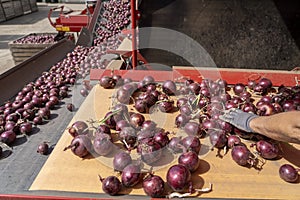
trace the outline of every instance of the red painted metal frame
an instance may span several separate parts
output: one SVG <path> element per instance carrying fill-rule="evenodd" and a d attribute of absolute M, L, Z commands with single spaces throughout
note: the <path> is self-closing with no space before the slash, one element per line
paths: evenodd
<path fill-rule="evenodd" d="M 114 74 L 118 74 L 124 77 L 128 77 L 136 81 L 141 80 L 144 76 L 149 75 L 153 76 L 157 81 L 163 81 L 167 79 L 180 81 L 183 77 L 192 79 L 200 82 L 204 78 L 209 78 L 213 80 L 221 79 L 226 80 L 229 84 L 242 83 L 247 84 L 249 80 L 257 80 L 263 77 L 268 78 L 271 80 L 274 86 L 278 86 L 282 85 L 289 86 L 294 86 L 297 84 L 297 80 L 300 80 L 300 73 L 293 71 L 285 71 L 263 70 L 253 70 L 235 69 L 201 68 L 181 67 L 177 68 L 176 67 L 171 71 L 165 71 L 143 70 L 114 70 Z M 99 80 L 102 76 L 111 74 L 111 70 L 91 69 L 90 76 L 90 80 Z"/>
<path fill-rule="evenodd" d="M 48 15 L 48 19 L 50 23 L 57 31 L 66 32 L 80 32 L 82 28 L 82 27 L 86 27 L 89 25 L 92 18 L 94 12 L 94 8 L 93 6 L 89 6 L 80 12 L 80 14 L 76 15 L 72 15 L 72 10 L 68 12 L 69 13 L 64 12 L 64 6 L 54 8 L 50 9 Z M 59 9 L 60 9 L 59 17 L 55 19 L 54 23 L 51 19 L 52 11 Z"/>
<path fill-rule="evenodd" d="M 121 198 L 105 197 L 101 197 L 97 198 L 91 197 L 83 197 L 65 196 L 51 196 L 33 195 L 15 194 L 0 194 L 0 199 L 3 200 L 108 200 L 119 199 Z M 145 196 L 143 197 L 135 197 L 131 199 L 146 199 L 146 198 L 150 200 L 164 200 L 161 198 L 152 198 Z M 130 199 L 125 196 L 124 199 Z"/>
<path fill-rule="evenodd" d="M 131 0 L 131 20 L 132 36 L 132 63 L 133 69 L 136 69 L 137 65 L 137 41 L 136 36 L 137 38 L 136 29 L 137 28 L 136 21 L 137 15 L 136 4 L 136 0 Z"/>
<path fill-rule="evenodd" d="M 0 199 L 11 200 L 63 200 L 67 199 L 74 200 L 100 200 L 109 199 L 107 198 L 97 198 L 73 197 L 55 196 L 49 196 L 31 195 L 26 195 L 20 194 L 22 195 L 16 194 L 0 194 Z"/>

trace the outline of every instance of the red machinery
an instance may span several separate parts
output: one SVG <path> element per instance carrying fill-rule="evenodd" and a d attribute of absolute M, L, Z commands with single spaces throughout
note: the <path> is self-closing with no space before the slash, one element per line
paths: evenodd
<path fill-rule="evenodd" d="M 90 1 L 86 1 L 86 8 L 83 10 L 79 12 L 71 9 L 66 10 L 64 5 L 55 8 L 51 8 L 48 14 L 48 19 L 51 25 L 58 31 L 58 35 L 57 37 L 61 36 L 63 37 L 65 32 L 80 32 L 83 27 L 87 27 L 89 25 L 92 18 L 97 1 L 93 0 L 92 1 L 88 0 Z M 59 17 L 55 19 L 55 21 L 54 22 L 51 18 L 53 11 L 57 10 L 60 9 L 59 13 Z"/>

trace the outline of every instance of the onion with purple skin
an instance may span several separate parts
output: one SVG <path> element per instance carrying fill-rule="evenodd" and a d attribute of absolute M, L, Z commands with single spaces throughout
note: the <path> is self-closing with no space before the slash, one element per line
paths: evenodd
<path fill-rule="evenodd" d="M 19 132 L 19 127 L 18 123 L 12 121 L 8 121 L 5 123 L 4 130 L 7 131 L 12 131 L 16 133 L 17 135 Z"/>
<path fill-rule="evenodd" d="M 180 107 L 188 103 L 188 99 L 185 97 L 181 97 L 177 100 L 176 105 L 179 110 L 180 108 Z"/>
<path fill-rule="evenodd" d="M 175 124 L 177 128 L 183 127 L 187 124 L 185 123 L 188 123 L 190 119 L 191 118 L 183 114 L 180 114 L 176 116 L 175 120 Z"/>
<path fill-rule="evenodd" d="M 71 150 L 73 153 L 75 155 L 82 158 L 88 155 L 92 147 L 92 143 L 90 139 L 87 135 L 78 135 L 72 139 L 71 144 L 63 149 L 65 151 L 69 149 L 71 149 Z"/>
<path fill-rule="evenodd" d="M 195 94 L 198 95 L 201 88 L 199 84 L 200 83 L 194 82 L 188 85 L 188 86 L 191 91 Z"/>
<path fill-rule="evenodd" d="M 16 139 L 16 133 L 14 131 L 10 130 L 9 131 L 5 131 L 1 133 L 0 137 L 0 141 L 8 145 L 12 144 Z"/>
<path fill-rule="evenodd" d="M 166 101 L 162 101 L 158 102 L 158 107 L 161 112 L 168 113 L 172 112 L 174 108 L 174 101 L 172 100 L 164 100 Z"/>
<path fill-rule="evenodd" d="M 214 148 L 215 147 L 219 149 L 224 148 L 227 144 L 227 138 L 226 133 L 222 130 L 211 130 L 213 131 L 209 131 L 209 137 L 210 141 Z"/>
<path fill-rule="evenodd" d="M 111 135 L 111 131 L 109 127 L 108 126 L 104 124 L 100 124 L 96 129 L 95 135 L 97 136 L 98 134 L 102 134 L 102 133 L 106 134 Z"/>
<path fill-rule="evenodd" d="M 151 138 L 152 139 L 147 139 L 140 141 L 139 146 L 138 144 L 139 153 L 141 154 L 141 158 L 143 162 L 148 163 L 146 164 L 151 165 L 160 160 L 162 155 L 162 150 L 160 144 L 155 141 Z"/>
<path fill-rule="evenodd" d="M 132 163 L 132 164 L 127 165 L 123 170 L 122 174 L 121 175 L 121 180 L 122 184 L 126 187 L 132 187 L 138 184 L 142 179 L 143 175 L 141 171 L 141 166 L 137 165 Z"/>
<path fill-rule="evenodd" d="M 41 125 L 43 122 L 43 118 L 39 116 L 37 116 L 33 118 L 33 124 L 37 125 Z"/>
<path fill-rule="evenodd" d="M 148 75 L 144 77 L 143 80 L 142 80 L 145 85 L 152 84 L 150 83 L 155 83 L 155 80 L 152 76 Z"/>
<path fill-rule="evenodd" d="M 261 116 L 267 116 L 275 114 L 275 108 L 272 103 L 263 102 L 255 107 L 257 107 L 257 114 Z"/>
<path fill-rule="evenodd" d="M 121 151 L 119 152 L 114 155 L 113 162 L 113 167 L 115 171 L 121 171 L 119 172 L 123 171 L 124 168 L 128 165 L 132 163 L 132 159 L 129 153 L 123 152 L 125 151 Z"/>
<path fill-rule="evenodd" d="M 116 195 L 120 192 L 122 188 L 122 184 L 120 180 L 115 176 L 109 176 L 105 178 L 102 178 L 99 174 L 99 178 L 102 183 L 102 189 L 105 193 L 110 195 L 112 196 Z"/>
<path fill-rule="evenodd" d="M 145 120 L 144 114 L 143 116 L 141 113 L 131 113 L 130 116 L 130 122 L 133 126 L 133 127 L 137 128 L 141 127 Z"/>
<path fill-rule="evenodd" d="M 83 121 L 74 121 L 76 122 L 72 123 L 71 127 L 68 128 L 68 131 L 72 137 L 77 137 L 75 136 L 80 135 L 87 134 L 89 130 L 88 129 L 88 124 Z"/>
<path fill-rule="evenodd" d="M 186 149 L 185 150 L 189 151 L 193 151 L 197 153 L 198 154 L 199 154 L 201 147 L 201 143 L 199 138 L 195 136 L 187 136 L 185 137 L 181 140 L 181 142 L 182 146 Z"/>
<path fill-rule="evenodd" d="M 75 108 L 74 104 L 70 103 L 69 102 L 66 106 L 67 110 L 69 110 L 71 112 L 75 110 Z"/>
<path fill-rule="evenodd" d="M 168 145 L 166 144 L 168 144 L 170 140 L 168 136 L 169 132 L 167 131 L 162 130 L 164 129 L 160 129 L 159 131 L 154 134 L 153 139 L 156 142 L 163 148 L 164 147 Z"/>
<path fill-rule="evenodd" d="M 147 195 L 151 197 L 156 198 L 162 197 L 165 191 L 165 185 L 163 180 L 160 176 L 151 174 L 149 174 L 143 181 L 142 186 L 144 191 Z"/>
<path fill-rule="evenodd" d="M 271 142 L 264 140 L 259 140 L 259 141 L 255 143 L 256 149 L 261 157 L 265 158 L 266 159 L 274 159 L 278 157 L 279 155 L 279 149 L 278 145 L 272 142 Z"/>
<path fill-rule="evenodd" d="M 45 107 L 41 108 L 38 110 L 38 115 L 42 117 L 42 118 L 47 120 L 50 119 L 51 113 L 49 108 Z"/>
<path fill-rule="evenodd" d="M 238 136 L 234 135 L 229 135 L 227 138 L 227 145 L 229 148 L 233 148 L 232 147 L 241 143 L 241 140 Z"/>
<path fill-rule="evenodd" d="M 137 98 L 142 100 L 146 103 L 147 107 L 151 107 L 152 106 L 157 102 L 158 98 L 159 97 L 157 97 L 152 93 L 154 92 L 145 92 L 141 94 L 138 96 L 139 97 Z"/>
<path fill-rule="evenodd" d="M 170 80 L 167 80 L 163 82 L 162 87 L 163 92 L 167 94 L 168 95 L 173 95 L 177 93 L 177 88 L 175 82 Z"/>
<path fill-rule="evenodd" d="M 99 82 L 100 86 L 106 89 L 110 89 L 115 87 L 116 83 L 116 82 L 112 77 L 108 76 L 102 76 L 104 77 L 100 78 Z"/>
<path fill-rule="evenodd" d="M 143 129 L 141 130 L 154 130 L 156 128 L 157 124 L 152 120 L 145 120 L 143 123 L 141 128 Z"/>
<path fill-rule="evenodd" d="M 270 89 L 273 85 L 271 80 L 267 78 L 262 78 L 258 81 L 258 85 L 260 86 L 264 89 Z"/>
<path fill-rule="evenodd" d="M 116 128 L 116 121 L 114 116 L 114 112 L 112 111 L 108 111 L 105 115 L 104 117 L 105 121 L 104 120 L 105 125 L 106 125 L 111 129 L 115 130 Z"/>
<path fill-rule="evenodd" d="M 190 121 L 186 123 L 184 127 L 184 130 L 187 134 L 188 135 L 198 136 L 201 137 L 203 133 L 202 132 L 201 124 L 193 121 Z"/>
<path fill-rule="evenodd" d="M 107 134 L 103 133 L 99 133 L 101 134 L 97 134 L 93 141 L 93 148 L 96 153 L 101 156 L 105 156 L 111 153 L 113 149 L 113 143 L 111 141 L 111 136 Z"/>
<path fill-rule="evenodd" d="M 207 132 L 211 130 L 218 129 L 220 128 L 220 126 L 216 120 L 208 119 L 203 121 L 202 122 L 202 128 L 201 126 L 202 130 L 205 130 L 203 131 Z"/>
<path fill-rule="evenodd" d="M 117 120 L 116 127 L 116 131 L 120 131 L 125 127 L 129 127 L 132 125 L 126 120 L 119 120 L 118 122 Z"/>
<path fill-rule="evenodd" d="M 24 122 L 20 124 L 20 128 L 18 129 L 20 129 L 20 133 L 28 135 L 29 134 L 32 132 L 32 124 L 29 122 Z"/>
<path fill-rule="evenodd" d="M 193 112 L 191 107 L 187 104 L 183 105 L 182 105 L 179 110 L 181 114 L 183 114 L 187 116 L 191 115 L 192 113 Z"/>
<path fill-rule="evenodd" d="M 88 96 L 89 92 L 89 91 L 85 89 L 81 89 L 80 92 L 80 94 L 84 97 Z"/>
<path fill-rule="evenodd" d="M 131 100 L 131 94 L 129 90 L 126 90 L 122 88 L 120 88 L 117 90 L 116 97 L 117 99 L 120 103 L 125 104 L 129 104 Z"/>
<path fill-rule="evenodd" d="M 185 152 L 181 154 L 178 158 L 178 163 L 183 165 L 187 167 L 190 171 L 190 172 L 194 172 L 198 169 L 199 165 L 200 164 L 198 155 L 193 151 L 188 151 L 190 152 Z"/>
<path fill-rule="evenodd" d="M 174 153 L 182 153 L 184 149 L 183 145 L 181 143 L 182 138 L 180 137 L 173 137 L 170 140 L 169 144 L 168 142 L 168 148 Z"/>
<path fill-rule="evenodd" d="M 138 131 L 137 139 L 139 142 L 145 139 L 149 138 L 153 138 L 154 134 L 155 134 L 154 130 L 145 129 L 141 129 L 143 130 Z"/>
<path fill-rule="evenodd" d="M 28 120 L 33 120 L 35 116 L 36 112 L 35 113 L 34 109 L 25 109 L 22 113 L 22 115 L 23 119 Z M 43 114 L 48 114 L 46 113 L 41 113 L 42 112 L 43 111 L 38 111 L 41 112 L 37 114 L 39 115 L 36 116 L 39 116 L 43 118 L 43 119 L 47 119 L 47 118 L 46 116 L 45 118 Z"/>
<path fill-rule="evenodd" d="M 47 155 L 49 151 L 49 146 L 47 142 L 42 142 L 42 143 L 38 145 L 37 152 L 38 153 L 39 153 L 43 155 Z"/>
<path fill-rule="evenodd" d="M 245 112 L 249 112 L 256 113 L 257 112 L 257 108 L 256 107 L 253 103 L 249 102 L 247 102 L 241 106 L 241 110 L 243 110 Z"/>
<path fill-rule="evenodd" d="M 147 113 L 148 111 L 148 107 L 147 103 L 143 100 L 141 99 L 137 99 L 134 104 L 134 108 L 140 113 Z"/>
<path fill-rule="evenodd" d="M 297 169 L 291 165 L 289 164 L 284 164 L 280 166 L 279 170 L 279 174 L 280 178 L 287 182 L 292 183 L 294 183 L 298 181 L 299 179 L 299 169 Z"/>
<path fill-rule="evenodd" d="M 132 127 L 124 127 L 119 133 L 119 137 L 120 141 L 124 144 L 127 149 L 129 150 L 135 147 L 136 145 L 137 139 L 137 135 L 136 130 Z"/>
<path fill-rule="evenodd" d="M 237 95 L 238 95 L 243 92 L 245 91 L 246 87 L 243 83 L 238 83 L 234 84 L 233 88 L 233 92 Z"/>
<path fill-rule="evenodd" d="M 117 87 L 122 86 L 124 84 L 124 80 L 121 75 L 117 75 L 115 73 L 112 77 L 113 81 L 114 80 L 116 88 Z"/>
<path fill-rule="evenodd" d="M 231 155 L 233 160 L 239 165 L 244 166 L 250 165 L 251 166 L 255 166 L 257 164 L 257 160 L 245 145 L 241 144 L 240 144 L 232 147 Z"/>
<path fill-rule="evenodd" d="M 257 84 L 255 80 L 248 80 L 247 85 L 249 89 L 253 90 L 256 85 Z"/>
<path fill-rule="evenodd" d="M 180 192 L 181 192 L 188 187 L 191 183 L 191 173 L 188 169 L 188 168 L 183 165 L 179 164 L 175 164 L 169 168 L 167 172 L 166 179 L 167 183 L 173 191 Z"/>

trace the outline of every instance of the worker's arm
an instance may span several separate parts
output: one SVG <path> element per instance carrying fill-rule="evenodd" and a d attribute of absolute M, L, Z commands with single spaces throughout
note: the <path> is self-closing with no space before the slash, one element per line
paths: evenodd
<path fill-rule="evenodd" d="M 253 132 L 259 133 L 268 137 L 276 140 L 281 141 L 300 144 L 300 111 L 291 111 L 287 112 L 284 112 L 276 114 L 269 116 L 263 116 L 252 119 L 249 123 L 250 128 L 254 131 Z"/>
<path fill-rule="evenodd" d="M 285 142 L 296 143 L 300 144 L 300 111 L 294 111 L 284 112 L 276 114 L 269 116 L 259 116 L 252 113 L 243 112 L 242 110 L 234 108 L 226 111 L 224 115 L 220 116 L 220 120 L 221 119 L 231 124 L 244 131 L 249 132 L 259 133 L 260 134 L 276 140 Z"/>

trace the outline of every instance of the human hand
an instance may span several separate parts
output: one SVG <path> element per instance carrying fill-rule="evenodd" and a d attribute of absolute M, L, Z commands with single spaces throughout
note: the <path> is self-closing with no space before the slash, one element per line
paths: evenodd
<path fill-rule="evenodd" d="M 249 112 L 249 113 L 236 108 L 231 108 L 233 109 L 226 110 L 224 114 L 219 117 L 221 120 L 225 121 L 238 128 L 244 131 L 249 132 L 253 132 L 249 125 L 250 121 L 255 118 L 259 116 L 257 115 Z"/>

